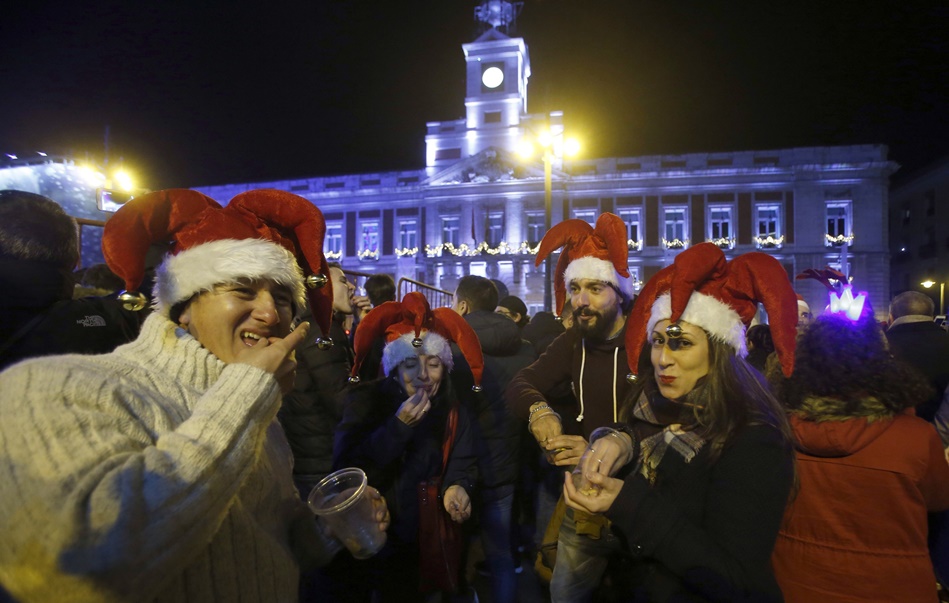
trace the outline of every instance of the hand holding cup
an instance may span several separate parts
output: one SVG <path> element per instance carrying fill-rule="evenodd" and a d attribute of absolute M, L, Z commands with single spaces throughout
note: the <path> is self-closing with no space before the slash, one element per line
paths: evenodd
<path fill-rule="evenodd" d="M 580 494 L 594 496 L 599 493 L 599 488 L 591 477 L 595 474 L 605 477 L 611 476 L 635 458 L 636 449 L 629 434 L 609 427 L 600 427 L 592 432 L 590 442 L 573 472 L 573 484 Z"/>

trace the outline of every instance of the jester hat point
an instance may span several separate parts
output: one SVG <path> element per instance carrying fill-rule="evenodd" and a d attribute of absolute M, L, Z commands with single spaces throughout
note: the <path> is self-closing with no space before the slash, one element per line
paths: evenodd
<path fill-rule="evenodd" d="M 767 312 L 775 347 L 785 375 L 790 376 L 793 370 L 797 318 L 797 300 L 786 271 L 775 258 L 765 253 L 753 252 L 741 255 L 728 262 L 720 248 L 712 243 L 699 243 L 679 253 L 672 264 L 659 271 L 645 286 L 638 297 L 628 320 L 626 335 L 626 347 L 630 370 L 635 374 L 638 370 L 639 357 L 646 339 L 660 320 L 669 320 L 673 325 L 680 320 L 703 328 L 711 337 L 732 347 L 737 355 L 743 357 L 747 355 L 745 332 L 756 314 L 758 303 L 762 303 Z"/>
<path fill-rule="evenodd" d="M 467 361 L 474 377 L 474 389 L 479 392 L 484 366 L 482 350 L 476 334 L 464 318 L 449 308 L 430 309 L 428 301 L 422 293 L 415 291 L 405 295 L 401 302 L 390 301 L 373 308 L 362 320 L 356 330 L 354 343 L 355 355 L 350 381 L 359 382 L 358 373 L 377 339 L 383 336 L 386 343 L 383 353 L 383 371 L 386 376 L 404 360 L 415 356 L 420 352 L 425 355 L 438 356 L 450 372 L 454 368 L 450 343 L 456 343 Z"/>
<path fill-rule="evenodd" d="M 598 217 L 595 227 L 591 227 L 586 221 L 578 219 L 565 220 L 553 226 L 542 238 L 534 265 L 539 266 L 556 248 L 564 247 L 557 264 L 554 283 L 557 315 L 561 314 L 565 300 L 567 284 L 576 279 L 592 279 L 608 283 L 619 289 L 627 300 L 633 298 L 633 286 L 628 267 L 628 249 L 627 226 L 619 216 L 606 212 Z"/>
<path fill-rule="evenodd" d="M 135 198 L 118 210 L 105 224 L 102 241 L 103 254 L 109 267 L 125 281 L 125 299 L 136 297 L 144 278 L 146 256 L 152 244 L 170 245 L 170 250 L 156 271 L 154 307 L 158 313 L 169 318 L 196 294 L 213 289 L 216 285 L 246 280 L 267 279 L 288 287 L 293 295 L 295 311 L 300 311 L 308 296 L 315 321 L 326 335 L 329 331 L 332 309 L 332 286 L 323 249 L 325 222 L 319 209 L 306 199 L 285 191 L 265 189 L 247 191 L 236 196 L 224 207 L 201 193 L 187 189 L 170 189 L 150 193 Z"/>

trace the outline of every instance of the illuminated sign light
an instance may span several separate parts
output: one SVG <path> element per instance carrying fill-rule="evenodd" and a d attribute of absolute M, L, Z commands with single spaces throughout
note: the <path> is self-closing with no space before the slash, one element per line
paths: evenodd
<path fill-rule="evenodd" d="M 843 314 L 850 320 L 855 322 L 859 319 L 867 298 L 867 291 L 859 292 L 856 297 L 852 296 L 852 285 L 843 285 L 843 294 L 839 295 L 835 292 L 830 292 L 830 311 L 834 314 Z"/>

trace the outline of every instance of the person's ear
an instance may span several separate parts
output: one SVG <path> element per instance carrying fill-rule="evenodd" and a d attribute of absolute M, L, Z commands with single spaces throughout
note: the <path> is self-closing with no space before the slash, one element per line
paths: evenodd
<path fill-rule="evenodd" d="M 467 300 L 460 300 L 458 303 L 458 312 L 462 317 L 469 313 L 469 306 Z"/>
<path fill-rule="evenodd" d="M 184 309 L 183 309 L 178 318 L 178 323 L 181 328 L 187 329 L 191 322 L 190 311 L 191 303 L 188 303 Z"/>

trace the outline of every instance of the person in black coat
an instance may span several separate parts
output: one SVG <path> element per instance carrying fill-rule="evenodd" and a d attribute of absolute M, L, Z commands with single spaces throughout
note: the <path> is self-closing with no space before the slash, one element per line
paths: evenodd
<path fill-rule="evenodd" d="M 26 358 L 65 353 L 101 354 L 113 351 L 115 347 L 135 339 L 148 312 L 126 310 L 114 295 L 73 299 L 75 280 L 73 270 L 79 261 L 78 227 L 76 221 L 52 200 L 37 194 L 16 190 L 2 190 L 0 194 L 0 286 L 4 292 L 0 304 L 4 319 L 0 323 L 0 370 Z"/>
<path fill-rule="evenodd" d="M 611 554 L 618 552 L 625 561 L 626 601 L 782 601 L 770 560 L 794 479 L 793 437 L 784 410 L 770 392 L 764 378 L 745 361 L 745 330 L 762 302 L 768 312 L 776 351 L 785 376 L 793 372 L 797 316 L 794 292 L 779 261 L 765 254 L 745 254 L 727 262 L 722 251 L 711 243 L 700 243 L 680 253 L 672 264 L 655 275 L 644 288 L 627 323 L 626 344 L 632 384 L 619 425 L 597 430 L 573 474 L 565 476 L 563 492 L 569 509 L 563 525 L 586 524 L 601 515 L 610 521 L 610 532 L 597 539 L 561 530 L 552 585 L 552 601 L 589 601 Z"/>
<path fill-rule="evenodd" d="M 366 472 L 368 480 L 382 492 L 389 504 L 391 519 L 386 546 L 373 558 L 356 564 L 355 573 L 363 572 L 362 599 L 349 596 L 349 600 L 367 600 L 374 590 L 373 600 L 412 601 L 425 599 L 419 592 L 419 556 L 431 552 L 419 550 L 419 511 L 417 492 L 418 484 L 443 475 L 441 490 L 444 509 L 458 524 L 471 518 L 471 497 L 477 477 L 476 457 L 472 419 L 447 374 L 455 367 L 449 342 L 458 342 L 473 373 L 476 388 L 480 382 L 483 363 L 475 334 L 465 322 L 446 307 L 431 311 L 422 293 L 411 292 L 400 302 L 385 303 L 366 315 L 355 341 L 356 361 L 352 371 L 354 382 L 374 340 L 384 335 L 387 341 L 383 354 L 383 370 L 387 377 L 358 384 L 346 392 L 343 419 L 337 430 L 334 447 L 334 468 L 357 466 Z M 442 467 L 443 445 L 448 437 L 448 416 L 457 412 L 457 426 L 447 465 Z"/>
<path fill-rule="evenodd" d="M 295 350 L 297 367 L 293 390 L 285 395 L 278 416 L 286 434 L 294 456 L 294 480 L 302 499 L 306 500 L 312 488 L 332 470 L 333 439 L 336 426 L 342 418 L 343 410 L 340 394 L 345 387 L 354 359 L 353 349 L 343 326 L 344 319 L 354 313 L 352 298 L 355 289 L 340 267 L 331 264 L 329 275 L 333 282 L 333 317 L 328 334 L 334 345 L 325 350 L 319 343 L 324 334 L 312 318 L 312 310 L 307 306 L 300 319 L 311 323 L 311 331 L 306 341 Z"/>
<path fill-rule="evenodd" d="M 893 356 L 910 364 L 922 372 L 929 380 L 936 391 L 935 395 L 916 406 L 916 415 L 932 423 L 949 381 L 949 334 L 934 322 L 934 303 L 927 295 L 913 291 L 909 291 L 898 295 L 892 301 L 890 307 L 890 324 L 886 334 Z"/>
<path fill-rule="evenodd" d="M 515 320 L 494 311 L 498 305 L 498 292 L 491 280 L 470 274 L 460 280 L 453 297 L 453 309 L 466 320 L 478 337 L 484 357 L 483 390 L 480 395 L 472 396 L 472 413 L 476 418 L 476 436 L 480 482 L 480 534 L 492 588 L 492 601 L 499 603 L 514 602 L 516 595 L 516 565 L 513 553 L 513 511 L 516 485 L 524 462 L 521 456 L 521 442 L 527 434 L 520 421 L 508 412 L 503 392 L 518 371 L 534 362 L 536 356 L 531 344 L 521 338 L 521 331 Z M 464 361 L 458 349 L 454 347 L 457 380 L 461 391 L 466 390 L 471 380 L 470 372 L 460 366 Z"/>

